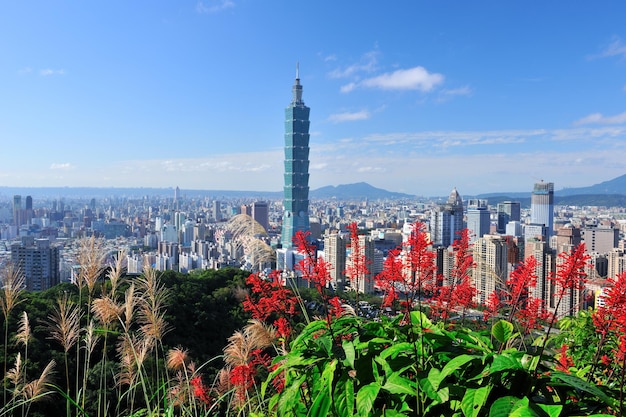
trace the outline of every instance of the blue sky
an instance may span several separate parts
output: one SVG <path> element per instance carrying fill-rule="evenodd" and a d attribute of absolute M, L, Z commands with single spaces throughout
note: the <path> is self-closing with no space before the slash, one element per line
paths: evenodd
<path fill-rule="evenodd" d="M 366 181 L 376 187 L 419 195 L 447 195 L 454 186 L 462 195 L 506 191 L 529 191 L 538 179 L 555 182 L 555 189 L 591 185 L 626 174 L 626 4 L 622 1 L 358 1 L 218 0 L 188 1 L 40 1 L 0 2 L 0 186 L 176 187 L 194 189 L 281 191 L 283 183 L 284 108 L 290 103 L 296 65 L 299 61 L 304 102 L 311 108 L 310 188 Z"/>

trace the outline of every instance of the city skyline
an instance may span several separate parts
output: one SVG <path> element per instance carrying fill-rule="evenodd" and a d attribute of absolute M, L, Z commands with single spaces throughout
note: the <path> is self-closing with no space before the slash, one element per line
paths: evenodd
<path fill-rule="evenodd" d="M 300 76 L 307 89 L 307 105 L 311 106 L 310 188 L 364 182 L 379 188 L 416 195 L 447 195 L 454 186 L 462 196 L 501 191 L 526 192 L 540 179 L 555 183 L 555 190 L 595 184 L 625 174 L 626 128 L 626 5 L 614 0 L 602 4 L 477 2 L 424 4 L 403 0 L 392 4 L 321 1 L 309 4 L 225 0 L 136 3 L 111 2 L 102 4 L 65 2 L 6 3 L 0 6 L 0 89 L 1 185 L 31 187 L 177 187 L 191 189 L 278 191 L 283 187 L 283 118 L 296 63 L 300 61 Z"/>

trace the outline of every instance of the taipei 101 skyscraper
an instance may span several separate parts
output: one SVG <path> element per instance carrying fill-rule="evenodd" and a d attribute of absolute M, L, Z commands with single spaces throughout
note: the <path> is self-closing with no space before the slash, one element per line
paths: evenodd
<path fill-rule="evenodd" d="M 281 240 L 282 248 L 291 248 L 293 244 L 293 237 L 297 231 L 310 231 L 309 214 L 309 172 L 309 117 L 310 109 L 304 103 L 302 99 L 302 85 L 300 85 L 299 70 L 297 65 L 295 82 L 292 89 L 293 97 L 291 102 L 285 111 L 285 144 L 284 151 L 285 155 L 284 168 L 284 199 L 283 206 L 284 210 Z"/>

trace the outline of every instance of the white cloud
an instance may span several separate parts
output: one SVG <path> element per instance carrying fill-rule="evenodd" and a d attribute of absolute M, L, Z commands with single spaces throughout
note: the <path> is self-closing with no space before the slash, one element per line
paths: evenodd
<path fill-rule="evenodd" d="M 32 73 L 33 69 L 29 67 L 27 67 L 20 69 L 17 73 L 21 75 L 28 74 Z"/>
<path fill-rule="evenodd" d="M 329 75 L 332 78 L 345 78 L 358 76 L 361 73 L 370 73 L 376 70 L 378 62 L 378 57 L 379 53 L 376 49 L 365 54 L 364 54 L 359 62 L 348 66 L 344 68 L 338 68 L 330 72 Z"/>
<path fill-rule="evenodd" d="M 459 88 L 453 89 L 446 89 L 442 90 L 442 94 L 447 95 L 453 96 L 466 95 L 470 95 L 474 92 L 473 91 L 470 86 L 464 86 Z"/>
<path fill-rule="evenodd" d="M 41 69 L 38 73 L 42 76 L 63 75 L 65 74 L 65 71 L 62 69 L 51 69 L 47 68 L 49 69 Z"/>
<path fill-rule="evenodd" d="M 621 56 L 622 58 L 626 58 L 626 46 L 621 40 L 621 39 L 616 37 L 600 54 L 599 57 L 606 57 Z"/>
<path fill-rule="evenodd" d="M 600 113 L 593 113 L 586 116 L 574 122 L 574 125 L 597 124 L 621 124 L 626 123 L 626 112 L 625 112 L 612 116 L 605 116 Z"/>
<path fill-rule="evenodd" d="M 425 92 L 431 91 L 435 87 L 444 81 L 444 75 L 437 73 L 429 73 L 424 67 L 419 66 L 407 69 L 400 69 L 390 73 L 385 73 L 378 76 L 366 79 L 360 82 L 359 86 L 371 88 L 377 88 L 387 90 L 417 90 Z"/>
<path fill-rule="evenodd" d="M 231 0 L 210 0 L 206 1 L 199 1 L 196 5 L 196 11 L 199 13 L 214 13 L 218 12 L 234 7 L 235 3 Z"/>
<path fill-rule="evenodd" d="M 328 120 L 334 123 L 339 123 L 352 121 L 363 120 L 369 119 L 371 117 L 371 113 L 366 110 L 362 110 L 357 112 L 346 112 L 334 114 L 329 116 Z"/>
<path fill-rule="evenodd" d="M 69 163 L 52 163 L 50 167 L 51 170 L 69 170 L 73 169 L 73 166 Z"/>
<path fill-rule="evenodd" d="M 357 83 L 352 82 L 341 87 L 340 90 L 341 93 L 348 93 L 355 89 L 357 85 L 355 84 Z"/>

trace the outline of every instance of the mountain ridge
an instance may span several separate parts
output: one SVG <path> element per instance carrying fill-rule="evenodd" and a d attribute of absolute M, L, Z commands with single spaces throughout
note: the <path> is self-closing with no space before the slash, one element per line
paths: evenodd
<path fill-rule="evenodd" d="M 174 188 L 170 187 L 160 188 L 150 187 L 19 187 L 0 186 L 0 199 L 12 199 L 13 195 L 31 195 L 38 198 L 81 198 L 85 199 L 96 198 L 108 198 L 112 197 L 133 198 L 151 196 L 174 196 Z M 555 204 L 584 205 L 626 205 L 626 174 L 591 186 L 567 188 L 555 191 Z M 365 199 L 424 199 L 415 195 L 390 191 L 375 187 L 365 182 L 325 186 L 310 191 L 310 199 L 360 200 Z M 226 190 L 194 190 L 181 189 L 180 194 L 185 197 L 191 197 L 233 198 L 266 199 L 280 200 L 283 196 L 283 191 L 248 191 Z M 474 197 L 488 199 L 490 204 L 495 204 L 500 201 L 511 200 L 530 201 L 531 191 L 527 192 L 504 192 L 486 193 L 475 195 L 463 195 L 465 199 Z M 430 197 L 434 199 L 447 198 L 447 195 Z M 584 204 L 591 201 L 596 204 Z M 603 202 L 607 204 L 597 204 Z"/>

